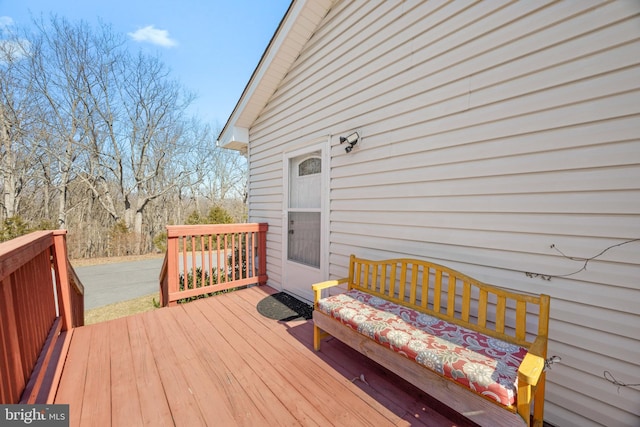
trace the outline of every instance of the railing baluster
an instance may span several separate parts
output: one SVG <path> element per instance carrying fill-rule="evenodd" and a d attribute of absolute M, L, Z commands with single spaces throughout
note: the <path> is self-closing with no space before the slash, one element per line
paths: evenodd
<path fill-rule="evenodd" d="M 220 235 L 216 233 L 216 250 L 217 260 L 216 267 L 217 265 L 216 271 L 217 269 L 217 279 L 216 284 L 222 283 L 221 282 L 221 273 L 222 269 L 220 259 Z"/>
<path fill-rule="evenodd" d="M 213 248 L 212 246 L 213 242 L 213 238 L 212 234 L 208 234 L 208 262 L 209 262 L 208 266 L 209 270 L 208 269 L 209 275 L 209 286 L 213 286 L 214 285 L 213 278 L 214 277 L 213 272 L 214 274 L 213 267 Z"/>
<path fill-rule="evenodd" d="M 237 249 L 238 257 L 238 261 L 243 258 L 242 257 L 243 250 L 242 243 L 242 238 L 243 234 L 242 233 L 238 233 L 238 239 L 237 237 L 238 243 Z M 243 279 L 242 265 L 241 261 L 237 267 L 238 277 L 235 278 L 237 279 Z M 236 253 L 236 250 L 234 250 L 234 257 Z"/>
<path fill-rule="evenodd" d="M 258 253 L 257 252 L 258 250 L 256 242 L 256 232 L 252 232 L 250 233 L 251 239 L 251 249 L 252 251 L 251 256 L 249 259 L 251 262 L 251 272 L 250 277 L 254 277 L 257 273 L 258 269 L 257 262 Z"/>
<path fill-rule="evenodd" d="M 245 255 L 244 259 L 246 260 L 245 269 L 245 277 L 247 278 L 252 277 L 251 270 L 253 264 L 252 259 L 252 249 L 251 251 L 252 246 L 250 246 L 251 236 L 253 233 L 249 232 L 243 233 L 245 240 Z"/>
<path fill-rule="evenodd" d="M 200 236 L 200 243 L 201 265 L 201 278 L 200 280 L 201 286 L 206 286 L 205 277 L 205 240 L 204 236 Z"/>

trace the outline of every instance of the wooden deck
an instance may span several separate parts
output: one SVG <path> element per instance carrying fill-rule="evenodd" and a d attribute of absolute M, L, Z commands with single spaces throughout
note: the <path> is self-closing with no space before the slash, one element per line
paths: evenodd
<path fill-rule="evenodd" d="M 465 420 L 388 371 L 334 339 L 326 342 L 318 354 L 312 350 L 312 322 L 302 320 L 282 322 L 263 317 L 255 308 L 259 301 L 275 291 L 263 285 L 173 307 L 163 308 L 139 315 L 75 329 L 55 402 L 70 404 L 71 425 L 93 426 L 180 425 L 188 426 L 277 425 L 300 425 L 383 426 L 387 425 L 458 426 L 469 425 Z"/>

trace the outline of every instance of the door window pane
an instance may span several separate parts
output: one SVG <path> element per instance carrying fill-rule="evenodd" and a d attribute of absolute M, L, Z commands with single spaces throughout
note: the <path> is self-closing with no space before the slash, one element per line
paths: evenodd
<path fill-rule="evenodd" d="M 288 212 L 288 260 L 297 262 L 314 267 L 320 268 L 320 226 L 321 214 L 318 212 Z"/>
<path fill-rule="evenodd" d="M 319 209 L 321 202 L 321 159 L 318 157 L 301 156 L 290 160 L 289 193 L 289 208 L 298 209 L 302 208 L 307 209 Z"/>
<path fill-rule="evenodd" d="M 317 157 L 313 157 L 305 160 L 300 163 L 298 167 L 298 176 L 302 177 L 303 176 L 321 173 L 321 159 Z"/>

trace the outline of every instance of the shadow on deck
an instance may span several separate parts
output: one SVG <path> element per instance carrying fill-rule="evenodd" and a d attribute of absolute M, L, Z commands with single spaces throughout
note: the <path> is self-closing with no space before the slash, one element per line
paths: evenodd
<path fill-rule="evenodd" d="M 319 353 L 312 350 L 312 321 L 302 319 L 279 321 L 262 316 L 256 308 L 259 302 L 277 291 L 265 286 L 246 289 L 108 322 L 75 329 L 55 400 L 70 405 L 70 425 L 183 425 L 187 426 L 210 425 L 350 425 L 397 425 L 466 426 L 468 421 L 370 360 L 335 339 L 326 342 Z"/>

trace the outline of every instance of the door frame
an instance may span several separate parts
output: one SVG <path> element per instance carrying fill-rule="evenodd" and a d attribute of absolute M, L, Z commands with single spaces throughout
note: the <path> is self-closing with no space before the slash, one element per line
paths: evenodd
<path fill-rule="evenodd" d="M 282 159 L 283 170 L 282 201 L 282 215 L 281 219 L 282 229 L 282 262 L 281 266 L 282 276 L 282 290 L 286 291 L 287 266 L 288 258 L 288 215 L 289 193 L 290 159 L 314 152 L 319 151 L 322 164 L 321 171 L 321 206 L 320 211 L 321 215 L 320 250 L 320 264 L 319 273 L 322 281 L 328 277 L 329 220 L 329 210 L 330 154 L 330 147 L 331 135 L 326 136 L 310 140 L 293 148 L 283 152 Z M 300 264 L 303 267 L 314 268 Z"/>

